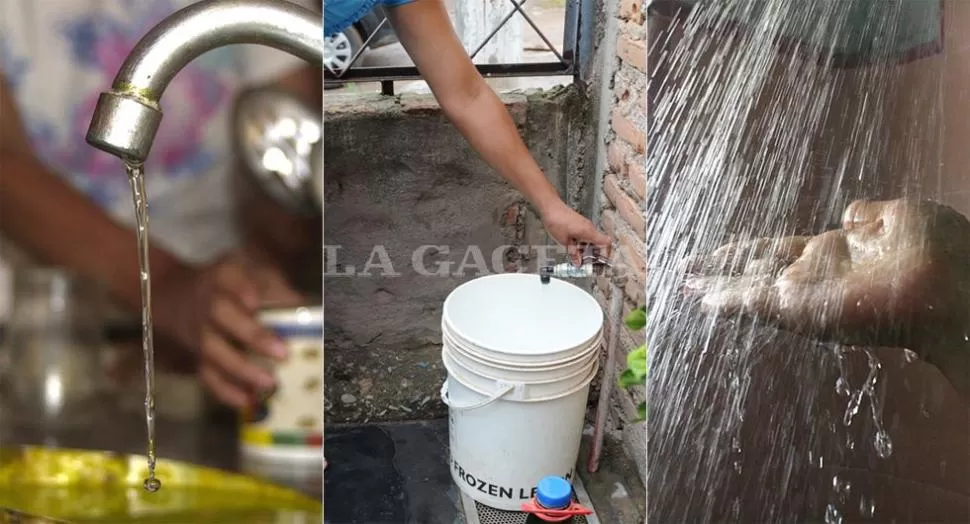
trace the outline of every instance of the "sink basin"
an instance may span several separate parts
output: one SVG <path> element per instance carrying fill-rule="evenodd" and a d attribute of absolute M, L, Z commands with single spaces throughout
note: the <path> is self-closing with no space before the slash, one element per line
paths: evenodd
<path fill-rule="evenodd" d="M 160 459 L 156 465 L 156 476 L 162 481 L 162 490 L 150 494 L 141 487 L 147 471 L 146 457 L 89 450 L 54 449 L 38 447 L 0 448 L 0 523 L 56 522 L 169 523 L 297 524 L 322 523 L 322 504 L 299 493 L 252 477 Z"/>

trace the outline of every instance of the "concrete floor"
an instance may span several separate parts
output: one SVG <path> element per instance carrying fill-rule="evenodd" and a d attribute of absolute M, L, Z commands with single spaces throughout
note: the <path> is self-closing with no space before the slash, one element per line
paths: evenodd
<path fill-rule="evenodd" d="M 433 420 L 376 424 L 355 424 L 327 426 L 325 446 L 329 466 L 325 474 L 325 506 L 326 524 L 460 524 L 465 521 L 460 512 L 460 493 L 452 481 L 448 464 L 448 420 Z M 584 464 L 579 466 L 579 473 L 601 523 L 612 524 L 644 522 L 646 495 L 632 464 L 623 452 L 619 441 L 607 439 L 598 473 L 586 473 Z M 589 439 L 585 437 L 580 459 L 587 457 Z"/>
<path fill-rule="evenodd" d="M 553 45 L 561 54 L 564 29 L 564 2 L 556 0 L 540 0 L 528 3 L 523 8 Z M 488 83 L 497 91 L 505 91 L 540 88 L 545 89 L 570 83 L 571 77 L 526 77 L 487 79 Z M 399 43 L 367 51 L 361 56 L 359 64 L 366 67 L 412 65 L 412 61 Z M 523 62 L 530 63 L 556 61 L 556 56 L 548 48 L 540 37 L 527 22 L 523 20 Z M 395 83 L 395 93 L 429 93 L 428 85 L 423 81 L 404 81 Z M 353 83 L 328 92 L 379 92 L 381 86 L 377 83 Z M 453 0 L 448 2 L 450 11 L 454 18 Z"/>

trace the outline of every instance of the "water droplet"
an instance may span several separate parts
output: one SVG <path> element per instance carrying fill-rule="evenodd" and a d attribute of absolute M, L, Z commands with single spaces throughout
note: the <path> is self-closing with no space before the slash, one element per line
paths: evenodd
<path fill-rule="evenodd" d="M 889 458 L 892 454 L 892 442 L 888 433 L 884 430 L 880 430 L 875 433 L 874 446 L 878 456 L 883 459 Z"/>
<path fill-rule="evenodd" d="M 826 507 L 825 520 L 825 524 L 843 524 L 843 518 L 841 514 L 834 504 L 830 504 Z"/>
<path fill-rule="evenodd" d="M 154 493 L 160 490 L 161 486 L 161 483 L 159 479 L 155 477 L 150 477 L 145 479 L 144 484 L 144 489 L 150 493 Z"/>
<path fill-rule="evenodd" d="M 843 396 L 849 396 L 851 393 L 851 389 L 849 385 L 847 380 L 843 377 L 839 377 L 836 381 L 836 391 L 838 395 Z"/>
<path fill-rule="evenodd" d="M 841 479 L 837 475 L 832 477 L 832 485 L 833 489 L 836 493 L 844 495 L 848 495 L 851 491 L 852 487 L 851 482 Z"/>
<path fill-rule="evenodd" d="M 845 445 L 846 447 L 849 451 L 853 451 L 855 448 L 855 443 L 854 439 L 850 436 L 849 435 L 846 439 Z"/>
<path fill-rule="evenodd" d="M 862 496 L 860 499 L 860 504 L 859 509 L 860 513 L 863 518 L 873 518 L 875 511 L 875 502 L 873 498 Z"/>
<path fill-rule="evenodd" d="M 861 403 L 862 397 L 866 390 L 863 389 L 856 392 L 850 399 L 846 408 L 843 419 L 843 424 L 847 427 L 851 425 L 855 416 L 859 411 Z"/>
<path fill-rule="evenodd" d="M 903 350 L 904 359 L 905 363 L 912 363 L 918 360 L 918 355 L 914 352 L 908 349 Z"/>

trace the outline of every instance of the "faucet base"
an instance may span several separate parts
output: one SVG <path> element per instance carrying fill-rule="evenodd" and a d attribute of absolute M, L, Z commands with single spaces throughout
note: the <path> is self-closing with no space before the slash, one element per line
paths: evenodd
<path fill-rule="evenodd" d="M 159 109 L 127 95 L 105 92 L 100 95 L 95 113 L 86 136 L 86 141 L 93 146 L 119 157 L 128 162 L 141 163 L 147 158 L 163 114 Z"/>

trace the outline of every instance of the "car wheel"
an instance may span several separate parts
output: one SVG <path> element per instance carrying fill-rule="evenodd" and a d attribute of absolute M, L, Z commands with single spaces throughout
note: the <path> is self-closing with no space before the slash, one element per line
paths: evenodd
<path fill-rule="evenodd" d="M 326 38 L 324 44 L 324 67 L 336 75 L 342 74 L 350 65 L 351 61 L 355 55 L 361 48 L 364 42 L 362 37 L 356 28 L 352 27 L 346 29 L 342 32 Z M 335 84 L 339 85 L 341 83 L 337 82 Z"/>

